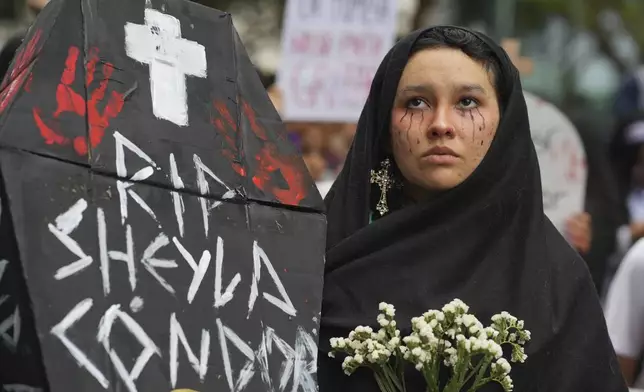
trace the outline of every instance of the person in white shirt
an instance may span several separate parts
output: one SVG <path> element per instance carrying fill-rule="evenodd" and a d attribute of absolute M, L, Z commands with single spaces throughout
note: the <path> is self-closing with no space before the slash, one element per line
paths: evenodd
<path fill-rule="evenodd" d="M 644 388 L 644 373 L 638 366 L 644 352 L 644 239 L 640 239 L 629 250 L 621 263 L 608 292 L 605 305 L 605 315 L 609 334 L 620 363 L 624 376 L 629 386 L 637 388 Z"/>

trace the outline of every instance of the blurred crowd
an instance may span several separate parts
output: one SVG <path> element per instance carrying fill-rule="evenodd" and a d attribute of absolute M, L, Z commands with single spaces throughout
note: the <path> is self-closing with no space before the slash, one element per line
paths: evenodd
<path fill-rule="evenodd" d="M 353 139 L 356 129 L 356 123 L 327 123 L 305 122 L 286 122 L 290 140 L 299 150 L 307 167 L 323 198 L 324 197 L 341 169 Z M 279 113 L 282 108 L 281 92 L 274 83 L 274 77 L 265 78 L 264 83 L 273 104 Z"/>

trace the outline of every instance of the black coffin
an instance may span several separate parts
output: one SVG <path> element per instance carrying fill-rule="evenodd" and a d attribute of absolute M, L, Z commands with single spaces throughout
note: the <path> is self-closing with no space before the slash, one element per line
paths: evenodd
<path fill-rule="evenodd" d="M 316 391 L 317 328 L 321 302 L 326 222 L 321 199 L 296 150 L 289 144 L 285 131 L 233 27 L 230 15 L 181 0 L 52 0 L 32 26 L 0 91 L 0 382 L 7 391 L 168 391 L 184 389 L 198 391 Z"/>

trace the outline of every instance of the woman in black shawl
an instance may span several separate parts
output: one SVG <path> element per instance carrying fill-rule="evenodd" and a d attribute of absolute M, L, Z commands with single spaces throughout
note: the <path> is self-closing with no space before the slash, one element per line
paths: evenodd
<path fill-rule="evenodd" d="M 328 212 L 327 258 L 322 312 L 318 377 L 321 392 L 378 391 L 371 372 L 363 369 L 348 377 L 341 370 L 341 359 L 328 358 L 329 337 L 344 336 L 357 325 L 374 325 L 380 301 L 394 304 L 402 333 L 409 333 L 409 326 L 401 323 L 459 297 L 483 321 L 504 310 L 524 320 L 533 337 L 526 347 L 527 362 L 515 365 L 511 373 L 516 391 L 591 391 L 606 392 L 627 391 L 607 334 L 599 301 L 585 263 L 544 216 L 539 170 L 518 72 L 504 51 L 486 36 L 454 27 L 435 27 L 406 36 L 387 54 L 376 74 L 346 163 L 325 201 Z M 424 382 L 417 371 L 408 372 L 408 391 L 424 391 Z M 387 168 L 389 183 L 394 185 L 382 196 L 382 182 L 372 175 Z M 491 383 L 480 391 L 501 391 L 501 386 Z"/>

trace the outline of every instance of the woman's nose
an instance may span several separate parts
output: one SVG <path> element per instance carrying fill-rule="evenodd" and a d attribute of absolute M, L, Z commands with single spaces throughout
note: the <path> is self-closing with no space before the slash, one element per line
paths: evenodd
<path fill-rule="evenodd" d="M 447 137 L 452 139 L 455 135 L 454 127 L 450 123 L 448 120 L 448 109 L 440 109 L 435 111 L 434 112 L 434 116 L 428 130 L 427 134 L 428 138 L 433 139 Z"/>

